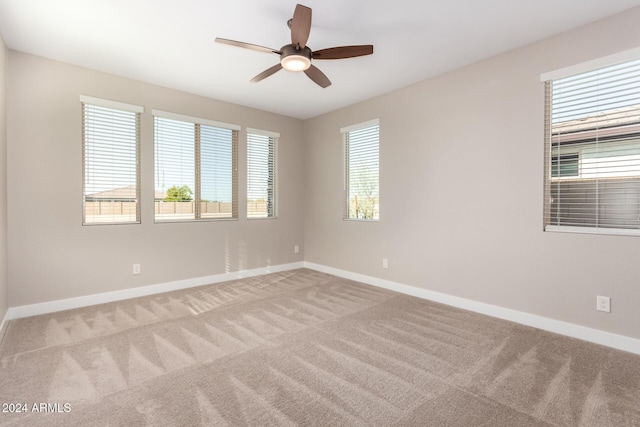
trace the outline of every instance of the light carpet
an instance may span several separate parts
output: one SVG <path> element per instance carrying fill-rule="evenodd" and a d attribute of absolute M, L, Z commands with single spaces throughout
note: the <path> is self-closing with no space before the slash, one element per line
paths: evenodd
<path fill-rule="evenodd" d="M 167 426 L 232 425 L 279 426 L 298 425 L 337 426 L 640 426 L 640 356 L 603 347 L 306 269 L 301 269 L 11 321 L 0 351 L 0 401 L 7 412 L 0 413 L 0 426 Z"/>

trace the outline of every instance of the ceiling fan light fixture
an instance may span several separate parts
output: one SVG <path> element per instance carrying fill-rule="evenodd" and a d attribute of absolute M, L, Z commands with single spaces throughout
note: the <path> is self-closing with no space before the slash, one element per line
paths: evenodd
<path fill-rule="evenodd" d="M 311 66 L 311 62 L 309 58 L 305 56 L 293 54 L 285 57 L 281 59 L 281 64 L 283 68 L 289 71 L 298 72 L 307 70 Z"/>
<path fill-rule="evenodd" d="M 307 44 L 310 32 L 312 11 L 309 7 L 297 3 L 293 17 L 287 23 L 291 33 L 291 43 L 285 45 L 279 50 L 243 42 L 228 39 L 216 38 L 216 42 L 263 52 L 276 54 L 280 56 L 280 62 L 265 70 L 250 80 L 252 82 L 258 82 L 283 69 L 294 72 L 304 72 L 308 78 L 323 88 L 330 86 L 331 82 L 324 73 L 312 64 L 312 60 L 316 59 L 327 60 L 349 58 L 373 54 L 373 45 L 363 45 L 341 46 L 313 51 Z"/>

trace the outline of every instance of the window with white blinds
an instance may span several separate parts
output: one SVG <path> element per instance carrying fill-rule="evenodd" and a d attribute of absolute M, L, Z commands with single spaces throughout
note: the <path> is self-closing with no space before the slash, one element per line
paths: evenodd
<path fill-rule="evenodd" d="M 154 110 L 155 173 L 155 218 L 156 222 L 171 221 L 188 221 L 238 218 L 237 199 L 237 151 L 239 126 Z"/>
<path fill-rule="evenodd" d="M 140 184 L 139 166 L 140 114 L 144 108 L 122 103 L 84 96 L 80 98 L 82 108 L 83 180 L 83 225 L 140 223 Z"/>
<path fill-rule="evenodd" d="M 277 170 L 277 142 L 279 137 L 278 133 L 253 129 L 247 129 L 247 218 L 276 218 Z"/>
<path fill-rule="evenodd" d="M 545 81 L 546 103 L 545 126 L 545 203 L 544 216 L 545 230 L 616 234 L 640 234 L 640 58 Z"/>
<path fill-rule="evenodd" d="M 372 121 L 340 129 L 343 136 L 345 160 L 345 219 L 370 220 L 379 220 L 379 123 L 377 119 Z"/>

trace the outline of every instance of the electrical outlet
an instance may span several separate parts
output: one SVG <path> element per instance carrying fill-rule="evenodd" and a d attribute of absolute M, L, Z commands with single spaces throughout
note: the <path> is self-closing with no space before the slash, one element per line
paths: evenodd
<path fill-rule="evenodd" d="M 141 274 L 141 268 L 140 264 L 133 264 L 132 274 L 136 275 Z"/>
<path fill-rule="evenodd" d="M 388 267 L 388 259 L 384 258 L 382 260 L 382 267 L 385 269 L 389 268 Z"/>
<path fill-rule="evenodd" d="M 597 296 L 597 307 L 596 307 L 598 311 L 609 312 L 611 311 L 610 306 L 610 298 L 605 296 Z"/>
<path fill-rule="evenodd" d="M 299 253 L 299 247 L 300 246 L 296 245 L 294 247 L 294 253 L 297 253 L 295 254 Z"/>

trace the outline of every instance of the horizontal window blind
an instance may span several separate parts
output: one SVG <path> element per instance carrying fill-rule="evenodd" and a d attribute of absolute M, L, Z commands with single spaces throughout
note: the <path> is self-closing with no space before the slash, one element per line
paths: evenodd
<path fill-rule="evenodd" d="M 89 104 L 86 99 L 82 99 L 83 171 L 83 224 L 107 224 L 140 223 L 139 182 L 139 140 L 140 118 L 139 108 L 124 110 Z"/>
<path fill-rule="evenodd" d="M 236 166 L 237 158 L 237 131 L 209 126 L 200 125 L 200 175 L 201 187 L 199 199 L 202 203 L 201 218 L 237 218 L 237 170 Z"/>
<path fill-rule="evenodd" d="M 560 230 L 573 227 L 577 229 L 597 232 L 611 230 L 640 230 L 640 60 L 634 60 L 546 82 L 545 153 L 545 230 Z"/>
<path fill-rule="evenodd" d="M 345 150 L 345 190 L 346 196 L 345 211 L 345 219 L 379 220 L 379 123 L 375 121 L 359 126 L 353 126 L 342 130 Z"/>
<path fill-rule="evenodd" d="M 196 165 L 195 146 L 196 131 L 195 124 L 163 118 L 154 117 L 155 159 L 155 220 L 195 220 L 194 204 L 195 176 Z"/>
<path fill-rule="evenodd" d="M 277 166 L 277 138 L 276 134 L 263 132 L 256 130 L 248 130 L 247 137 L 247 218 L 276 218 Z"/>
<path fill-rule="evenodd" d="M 162 112 L 162 116 L 154 116 L 155 162 L 155 221 L 187 221 L 207 219 L 237 218 L 237 130 L 218 127 L 175 119 L 183 117 Z"/>

